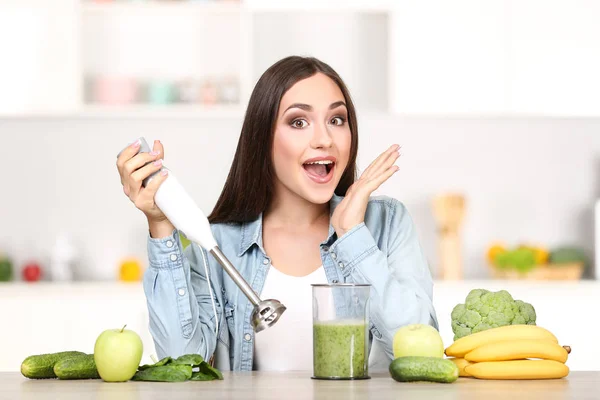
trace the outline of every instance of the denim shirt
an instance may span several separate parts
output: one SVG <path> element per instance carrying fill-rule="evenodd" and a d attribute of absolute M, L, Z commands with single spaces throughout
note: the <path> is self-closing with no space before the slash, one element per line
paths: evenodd
<path fill-rule="evenodd" d="M 149 327 L 158 357 L 174 357 L 191 353 L 200 354 L 207 360 L 214 356 L 215 366 L 221 370 L 253 370 L 254 334 L 250 320 L 253 306 L 209 252 L 193 243 L 184 250 L 177 229 L 169 236 L 161 239 L 148 237 L 149 268 L 144 273 L 143 283 L 149 314 Z M 395 331 L 405 325 L 415 323 L 429 324 L 438 329 L 438 323 L 432 301 L 433 282 L 426 260 L 422 252 L 413 222 L 405 206 L 397 200 L 384 196 L 372 196 L 369 201 L 364 221 L 339 238 L 330 223 L 328 238 L 320 244 L 320 255 L 328 283 L 370 283 L 369 336 L 369 365 L 386 369 L 393 358 L 392 342 Z M 238 224 L 211 224 L 212 232 L 221 250 L 259 296 L 272 262 L 262 246 L 262 214 L 255 221 Z M 330 215 L 343 198 L 335 195 L 330 202 Z M 202 252 L 207 262 L 211 288 L 209 292 Z M 216 309 L 216 317 L 210 297 L 212 293 Z M 216 318 L 218 322 L 218 339 L 215 334 Z"/>

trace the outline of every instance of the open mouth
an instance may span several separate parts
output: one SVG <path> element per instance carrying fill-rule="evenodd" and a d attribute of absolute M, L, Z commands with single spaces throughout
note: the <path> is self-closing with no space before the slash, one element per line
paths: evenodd
<path fill-rule="evenodd" d="M 333 172 L 335 167 L 335 161 L 331 160 L 317 160 L 313 161 L 304 162 L 303 167 L 309 178 L 317 183 L 326 183 L 330 181 L 333 176 Z"/>

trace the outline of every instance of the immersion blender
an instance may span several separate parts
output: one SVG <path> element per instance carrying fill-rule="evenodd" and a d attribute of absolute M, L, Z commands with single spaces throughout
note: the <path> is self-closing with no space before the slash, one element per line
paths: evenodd
<path fill-rule="evenodd" d="M 196 243 L 211 253 L 235 283 L 254 306 L 251 321 L 254 331 L 259 332 L 275 324 L 286 308 L 280 301 L 272 299 L 261 300 L 219 248 L 213 236 L 208 219 L 172 173 L 164 164 L 162 168 L 145 179 L 142 184 L 145 187 L 155 175 L 165 168 L 169 171 L 167 178 L 160 186 L 155 195 L 154 200 L 157 206 L 177 229 L 183 232 L 187 238 Z M 138 152 L 151 152 L 150 148 L 144 137 L 139 137 L 140 144 Z"/>

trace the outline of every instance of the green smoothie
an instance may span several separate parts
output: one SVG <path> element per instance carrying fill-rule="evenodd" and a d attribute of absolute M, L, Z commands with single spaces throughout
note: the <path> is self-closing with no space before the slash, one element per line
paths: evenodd
<path fill-rule="evenodd" d="M 314 372 L 314 376 L 326 378 L 332 377 L 339 378 L 359 378 L 367 375 L 366 366 L 366 348 L 365 335 L 366 327 L 364 321 L 348 320 L 343 320 L 334 322 L 318 323 L 314 323 L 313 328 L 313 342 L 314 350 L 313 354 Z"/>

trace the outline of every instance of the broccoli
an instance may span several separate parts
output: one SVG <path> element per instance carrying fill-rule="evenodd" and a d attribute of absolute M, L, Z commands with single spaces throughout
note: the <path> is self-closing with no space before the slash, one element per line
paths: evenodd
<path fill-rule="evenodd" d="M 514 300 L 510 294 L 505 290 L 494 292 L 482 289 L 475 289 L 470 291 L 466 298 L 465 304 L 459 304 L 455 306 L 451 314 L 452 324 L 452 329 L 455 335 L 454 340 L 474 333 L 492 328 L 508 325 L 516 325 L 520 324 L 535 325 L 536 319 L 536 314 L 532 305 L 519 300 Z"/>

